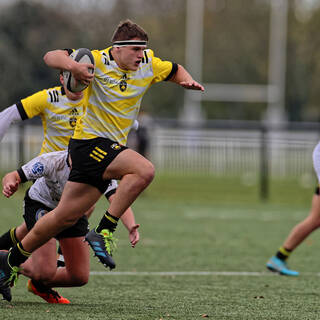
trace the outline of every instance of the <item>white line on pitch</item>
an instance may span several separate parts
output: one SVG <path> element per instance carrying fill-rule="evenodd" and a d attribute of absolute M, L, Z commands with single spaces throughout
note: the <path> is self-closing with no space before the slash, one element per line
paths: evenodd
<path fill-rule="evenodd" d="M 119 276 L 212 276 L 269 276 L 278 276 L 278 273 L 266 272 L 243 272 L 211 271 L 184 271 L 178 272 L 174 271 L 170 272 L 135 272 L 125 271 L 121 272 L 107 271 L 90 271 L 90 275 L 96 276 L 95 275 Z M 310 272 L 310 273 L 305 272 L 300 275 L 305 276 L 320 276 L 320 273 L 315 272 L 315 273 Z"/>
<path fill-rule="evenodd" d="M 211 275 L 218 276 L 216 275 L 229 276 L 270 276 L 274 275 L 273 273 L 259 272 L 225 272 L 203 271 L 189 271 L 183 272 L 185 271 L 178 272 L 172 271 L 174 272 L 129 272 L 123 271 L 125 272 L 103 271 L 92 271 L 91 270 L 90 275 L 98 275 L 121 276 L 123 275 L 128 276 L 206 276 Z"/>

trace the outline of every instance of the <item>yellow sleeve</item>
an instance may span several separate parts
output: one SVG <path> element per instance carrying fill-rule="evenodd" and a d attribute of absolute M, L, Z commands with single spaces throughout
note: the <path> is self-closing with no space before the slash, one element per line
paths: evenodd
<path fill-rule="evenodd" d="M 154 80 L 153 78 L 152 84 L 162 81 L 170 79 L 176 71 L 177 67 L 178 66 L 174 63 L 169 61 L 164 61 L 157 57 L 155 57 L 153 51 L 149 49 L 149 50 L 146 51 L 149 58 L 151 56 L 152 61 L 152 65 L 154 76 Z"/>
<path fill-rule="evenodd" d="M 24 110 L 29 118 L 33 118 L 35 116 L 42 114 L 44 109 L 45 109 L 48 104 L 48 95 L 47 90 L 42 90 L 28 97 L 21 100 L 21 104 L 22 104 Z"/>

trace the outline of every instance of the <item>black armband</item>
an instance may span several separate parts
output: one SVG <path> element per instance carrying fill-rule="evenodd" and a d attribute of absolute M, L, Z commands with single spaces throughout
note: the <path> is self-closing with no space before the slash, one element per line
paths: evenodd
<path fill-rule="evenodd" d="M 168 76 L 167 77 L 164 81 L 167 81 L 171 79 L 176 73 L 178 69 L 178 65 L 179 64 L 172 62 L 172 69 Z"/>
<path fill-rule="evenodd" d="M 23 168 L 19 168 L 17 171 L 21 180 L 21 183 L 27 182 L 28 180 L 23 170 L 21 169 Z"/>
<path fill-rule="evenodd" d="M 16 103 L 17 108 L 19 113 L 22 120 L 27 120 L 28 118 L 28 116 L 25 110 L 21 101 L 20 99 L 20 101 Z"/>

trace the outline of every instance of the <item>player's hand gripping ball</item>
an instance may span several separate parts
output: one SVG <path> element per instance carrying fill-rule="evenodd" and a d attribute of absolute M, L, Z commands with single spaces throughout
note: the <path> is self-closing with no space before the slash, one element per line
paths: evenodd
<path fill-rule="evenodd" d="M 63 73 L 64 83 L 65 83 L 68 90 L 72 92 L 78 92 L 83 90 L 87 88 L 89 84 L 84 83 L 76 80 L 70 71 L 65 70 Z M 75 50 L 69 57 L 75 61 L 81 63 L 86 63 L 95 65 L 94 64 L 94 59 L 92 54 L 90 50 L 86 48 L 82 48 Z M 91 74 L 95 71 L 92 69 L 88 69 L 88 70 Z"/>

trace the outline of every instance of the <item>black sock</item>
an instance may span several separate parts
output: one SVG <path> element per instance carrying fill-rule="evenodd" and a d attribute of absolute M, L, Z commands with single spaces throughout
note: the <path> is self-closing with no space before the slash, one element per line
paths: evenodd
<path fill-rule="evenodd" d="M 16 228 L 13 228 L 9 230 L 1 236 L 0 237 L 0 250 L 8 250 L 12 247 L 18 243 L 18 241 L 16 237 Z"/>
<path fill-rule="evenodd" d="M 106 212 L 102 218 L 97 228 L 96 227 L 96 232 L 99 233 L 104 229 L 108 229 L 109 231 L 114 232 L 118 222 L 119 218 L 112 216 L 107 210 Z"/>
<path fill-rule="evenodd" d="M 11 267 L 15 267 L 13 266 L 19 267 L 20 265 L 21 264 L 27 260 L 31 254 L 31 253 L 28 252 L 24 250 L 24 249 L 21 242 L 18 243 L 18 244 L 13 247 L 12 248 L 9 252 L 8 258 L 8 262 Z"/>
<path fill-rule="evenodd" d="M 292 251 L 292 250 L 286 248 L 285 249 L 282 245 L 277 252 L 276 255 L 279 259 L 285 261 L 290 255 Z"/>

